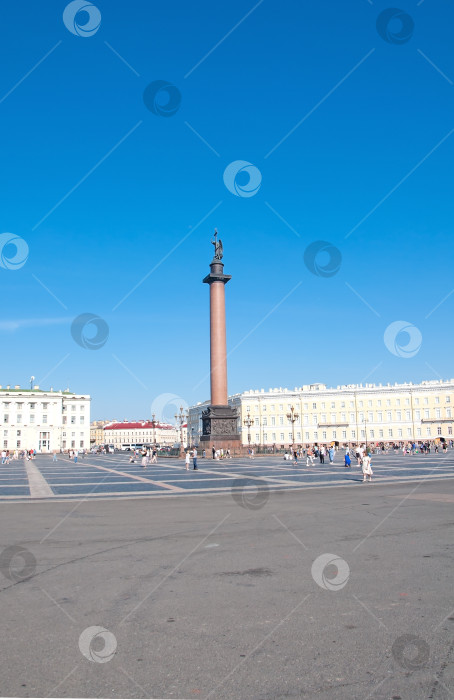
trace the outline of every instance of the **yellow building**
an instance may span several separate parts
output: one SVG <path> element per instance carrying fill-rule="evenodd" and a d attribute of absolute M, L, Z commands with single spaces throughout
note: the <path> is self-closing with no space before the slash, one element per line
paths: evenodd
<path fill-rule="evenodd" d="M 99 420 L 97 421 L 93 421 L 90 425 L 90 442 L 91 446 L 98 446 L 104 444 L 104 436 L 103 427 L 111 422 L 107 420 Z"/>
<path fill-rule="evenodd" d="M 322 384 L 307 385 L 291 390 L 280 388 L 265 390 L 251 390 L 229 397 L 229 404 L 238 409 L 238 428 L 243 446 L 247 444 L 286 447 L 293 444 L 306 445 L 321 443 L 337 442 L 341 445 L 368 441 L 372 443 L 396 443 L 412 441 L 432 441 L 442 438 L 449 440 L 453 439 L 453 425 L 452 408 L 454 392 L 454 379 L 425 381 L 418 384 L 371 384 L 345 385 L 329 388 Z M 189 428 L 199 439 L 201 432 L 201 412 L 206 407 L 206 403 L 189 408 Z"/>

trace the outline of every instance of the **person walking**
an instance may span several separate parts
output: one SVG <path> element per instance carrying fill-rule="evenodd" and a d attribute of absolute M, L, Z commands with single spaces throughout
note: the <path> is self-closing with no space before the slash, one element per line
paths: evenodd
<path fill-rule="evenodd" d="M 326 454 L 324 445 L 322 445 L 320 446 L 319 455 L 320 463 L 323 464 L 324 464 L 325 458 L 325 454 Z"/>
<path fill-rule="evenodd" d="M 78 460 L 78 450 L 75 450 L 74 453 L 74 463 L 76 464 Z"/>
<path fill-rule="evenodd" d="M 306 457 L 306 466 L 309 466 L 309 462 L 310 460 L 311 466 L 314 466 L 314 453 L 312 448 L 310 446 L 307 450 Z"/>
<path fill-rule="evenodd" d="M 329 463 L 332 464 L 333 464 L 334 459 L 334 455 L 335 451 L 333 446 L 331 446 L 328 451 L 329 457 Z"/>
<path fill-rule="evenodd" d="M 193 459 L 193 469 L 196 470 L 198 469 L 197 464 L 197 449 L 194 447 L 192 455 Z"/>
<path fill-rule="evenodd" d="M 190 458 L 190 453 L 191 452 L 187 451 L 185 457 L 185 467 L 187 471 L 189 470 Z"/>
<path fill-rule="evenodd" d="M 370 455 L 366 454 L 362 457 L 361 466 L 362 464 L 363 479 L 363 483 L 367 481 L 367 476 L 369 476 L 369 480 L 371 483 L 373 472 L 371 466 L 371 460 Z"/>
<path fill-rule="evenodd" d="M 54 449 L 53 452 L 52 462 L 57 462 L 57 450 Z"/>
<path fill-rule="evenodd" d="M 142 458 L 141 463 L 142 468 L 146 468 L 148 463 L 148 459 L 146 450 L 145 450 L 140 454 L 142 454 Z"/>
<path fill-rule="evenodd" d="M 293 464 L 294 466 L 298 466 L 298 452 L 296 448 L 293 448 Z"/>
<path fill-rule="evenodd" d="M 346 452 L 345 455 L 344 459 L 345 461 L 345 468 L 351 468 L 351 460 L 350 456 L 348 452 Z"/>

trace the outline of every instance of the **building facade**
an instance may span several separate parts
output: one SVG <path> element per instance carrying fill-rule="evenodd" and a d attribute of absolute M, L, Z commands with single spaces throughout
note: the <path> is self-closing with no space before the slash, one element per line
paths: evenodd
<path fill-rule="evenodd" d="M 109 423 L 102 428 L 103 434 L 103 440 L 100 444 L 104 444 L 112 446 L 116 449 L 124 450 L 132 447 L 145 445 L 149 446 L 158 445 L 162 447 L 172 447 L 180 443 L 181 435 L 181 429 L 170 424 L 161 423 L 157 421 L 134 421 L 132 422 L 124 421 Z"/>
<path fill-rule="evenodd" d="M 90 396 L 77 394 L 68 391 L 41 390 L 38 385 L 31 389 L 22 389 L 18 386 L 0 388 L 1 415 L 2 425 L 1 448 L 9 451 L 34 449 L 41 453 L 71 449 L 88 449 L 90 445 Z"/>
<path fill-rule="evenodd" d="M 432 441 L 438 438 L 453 439 L 453 423 L 454 379 L 424 381 L 419 384 L 412 383 L 379 385 L 372 384 L 346 385 L 330 388 L 323 384 L 306 385 L 292 390 L 285 389 L 251 390 L 229 397 L 229 404 L 238 409 L 238 424 L 242 445 L 257 445 L 287 447 L 293 444 L 302 445 L 336 442 L 342 445 L 370 442 L 381 443 L 396 443 L 412 441 Z M 189 408 L 188 432 L 193 434 L 198 443 L 201 433 L 201 414 L 209 402 L 205 402 Z"/>
<path fill-rule="evenodd" d="M 92 421 L 90 425 L 90 444 L 93 446 L 99 446 L 104 444 L 104 437 L 103 426 L 116 421 L 108 420 L 99 420 L 97 421 Z"/>

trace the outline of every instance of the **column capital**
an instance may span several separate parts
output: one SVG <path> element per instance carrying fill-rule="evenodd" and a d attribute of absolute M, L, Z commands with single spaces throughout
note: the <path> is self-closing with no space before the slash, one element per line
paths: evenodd
<path fill-rule="evenodd" d="M 225 284 L 231 279 L 231 275 L 225 275 L 223 271 L 224 266 L 222 262 L 218 260 L 214 259 L 210 264 L 211 272 L 203 279 L 203 283 L 211 284 L 214 282 L 222 282 Z"/>

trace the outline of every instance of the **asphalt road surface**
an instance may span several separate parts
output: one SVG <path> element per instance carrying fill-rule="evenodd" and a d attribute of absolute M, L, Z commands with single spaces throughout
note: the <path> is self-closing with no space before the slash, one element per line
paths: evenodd
<path fill-rule="evenodd" d="M 440 454 L 431 474 L 398 474 L 396 481 L 376 459 L 374 483 L 360 483 L 358 470 L 346 475 L 341 470 L 323 486 L 313 485 L 319 477 L 308 472 L 299 486 L 278 488 L 245 476 L 267 465 L 232 464 L 243 480 L 243 486 L 204 492 L 194 486 L 194 496 L 165 489 L 165 496 L 62 498 L 47 465 L 35 460 L 44 481 L 25 475 L 26 484 L 44 495 L 3 501 L 0 512 L 1 653 L 0 695 L 11 697 L 199 698 L 269 700 L 276 698 L 447 700 L 454 697 L 454 653 L 453 532 L 454 479 L 444 472 Z M 231 470 L 230 464 L 207 462 L 210 469 Z M 179 468 L 169 465 L 172 484 L 178 482 Z M 290 480 L 291 468 L 286 467 L 278 479 Z M 69 477 L 74 478 L 74 465 L 64 464 Z M 398 464 L 388 466 L 395 471 L 407 459 L 399 456 Z M 112 462 L 92 461 L 111 470 Z"/>

